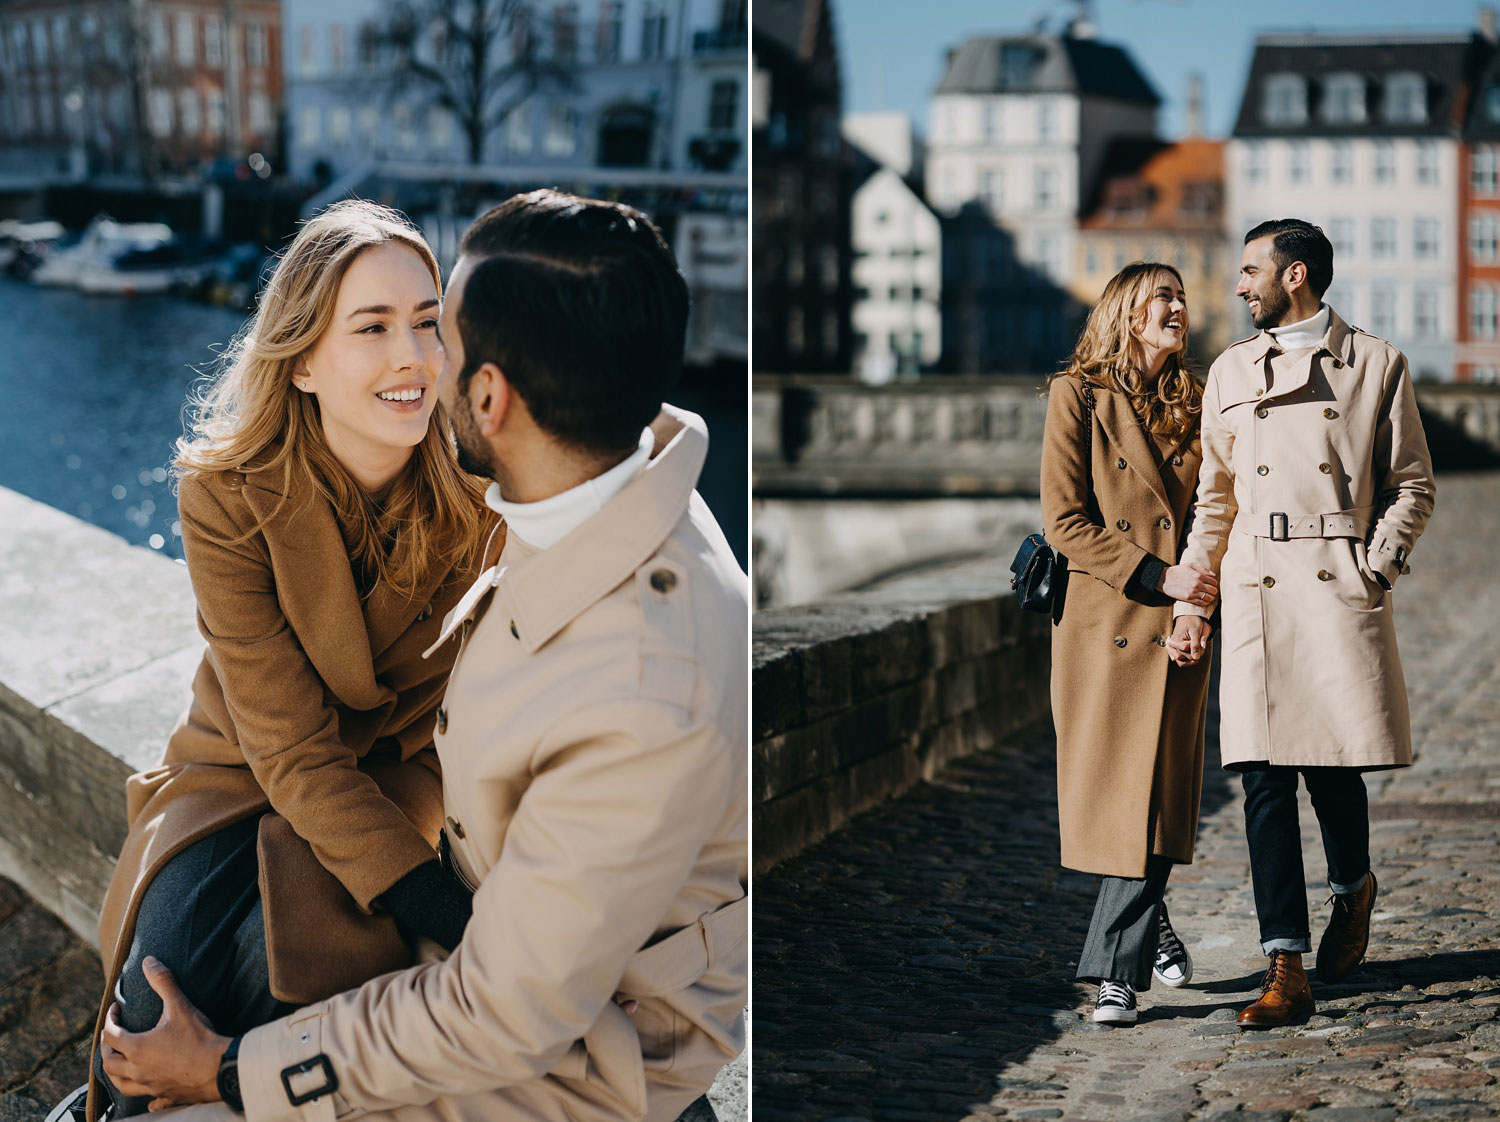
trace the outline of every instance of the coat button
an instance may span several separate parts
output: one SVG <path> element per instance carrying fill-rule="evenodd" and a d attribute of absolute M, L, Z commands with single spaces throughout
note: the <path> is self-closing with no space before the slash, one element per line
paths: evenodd
<path fill-rule="evenodd" d="M 1319 464 L 1319 471 L 1324 474 L 1330 474 L 1332 469 L 1330 463 L 1324 462 Z"/>
<path fill-rule="evenodd" d="M 1123 636 L 1116 636 L 1113 641 L 1118 648 L 1123 648 L 1127 646 L 1127 639 Z"/>
<path fill-rule="evenodd" d="M 1269 588 L 1274 587 L 1276 582 L 1274 577 L 1270 576 L 1263 577 L 1262 583 L 1264 587 Z"/>
<path fill-rule="evenodd" d="M 514 638 L 519 639 L 519 635 L 517 626 L 514 620 L 511 620 L 509 625 L 511 634 Z"/>
<path fill-rule="evenodd" d="M 1118 530 L 1125 531 L 1130 529 L 1130 523 L 1124 519 L 1118 519 L 1116 525 Z"/>
<path fill-rule="evenodd" d="M 1332 360 L 1332 365 L 1337 369 L 1342 368 L 1344 364 L 1342 360 L 1336 357 Z"/>
<path fill-rule="evenodd" d="M 670 592 L 675 586 L 677 582 L 677 577 L 671 570 L 663 568 L 652 572 L 649 578 L 649 582 L 652 588 L 659 593 L 665 594 Z"/>
<path fill-rule="evenodd" d="M 446 818 L 446 825 L 456 837 L 461 840 L 465 838 L 465 831 L 461 822 L 450 816 Z"/>
<path fill-rule="evenodd" d="M 424 621 L 428 619 L 432 616 L 434 609 L 432 603 L 428 602 L 419 612 L 418 619 Z"/>
<path fill-rule="evenodd" d="M 1256 470 L 1258 475 L 1264 476 L 1268 474 L 1270 469 L 1265 465 L 1259 465 Z"/>
<path fill-rule="evenodd" d="M 1166 639 L 1162 636 L 1159 635 L 1154 637 L 1154 642 L 1160 647 L 1166 647 Z"/>
<path fill-rule="evenodd" d="M 1327 419 L 1335 419 L 1339 415 L 1337 411 L 1330 407 L 1326 407 L 1323 411 L 1323 416 Z"/>
<path fill-rule="evenodd" d="M 1117 468 L 1124 470 L 1128 466 L 1127 461 L 1123 458 L 1118 458 L 1116 464 L 1117 462 Z"/>
<path fill-rule="evenodd" d="M 1173 466 L 1181 466 L 1183 463 L 1182 455 L 1174 453 L 1171 457 L 1170 461 Z"/>
<path fill-rule="evenodd" d="M 445 733 L 448 725 L 448 717 L 445 708 L 441 707 L 437 710 L 436 725 L 437 731 L 440 735 Z"/>
<path fill-rule="evenodd" d="M 1169 530 L 1172 524 L 1170 518 L 1166 517 L 1162 517 L 1159 521 L 1158 525 L 1165 530 Z"/>
<path fill-rule="evenodd" d="M 1255 390 L 1253 396 L 1257 398 L 1262 396 L 1264 392 L 1263 388 L 1257 388 Z"/>
<path fill-rule="evenodd" d="M 1269 410 L 1263 406 L 1256 409 L 1256 416 L 1262 419 L 1268 418 Z"/>
<path fill-rule="evenodd" d="M 1317 574 L 1317 580 L 1324 582 L 1331 581 L 1336 578 L 1326 570 L 1319 570 Z"/>

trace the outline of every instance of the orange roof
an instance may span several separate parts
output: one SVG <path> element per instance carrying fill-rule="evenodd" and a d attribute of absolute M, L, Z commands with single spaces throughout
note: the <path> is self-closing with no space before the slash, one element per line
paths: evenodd
<path fill-rule="evenodd" d="M 1222 229 L 1224 198 L 1224 141 L 1194 138 L 1173 143 L 1150 140 L 1116 140 L 1107 151 L 1096 197 L 1080 223 L 1082 229 L 1119 231 L 1154 230 L 1186 232 Z"/>

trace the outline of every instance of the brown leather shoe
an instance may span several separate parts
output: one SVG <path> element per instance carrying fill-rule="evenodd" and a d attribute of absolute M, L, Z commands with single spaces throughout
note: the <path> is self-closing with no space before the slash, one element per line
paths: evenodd
<path fill-rule="evenodd" d="M 1309 982 L 1298 953 L 1277 950 L 1271 953 L 1269 967 L 1262 985 L 1262 993 L 1259 999 L 1238 1014 L 1239 1027 L 1255 1029 L 1277 1027 L 1305 1022 L 1315 1010 Z"/>
<path fill-rule="evenodd" d="M 1364 885 L 1358 892 L 1332 896 L 1333 911 L 1318 948 L 1316 967 L 1319 980 L 1326 984 L 1336 983 L 1349 975 L 1361 962 L 1368 947 L 1370 919 L 1377 890 L 1376 879 L 1372 870 L 1367 877 Z"/>

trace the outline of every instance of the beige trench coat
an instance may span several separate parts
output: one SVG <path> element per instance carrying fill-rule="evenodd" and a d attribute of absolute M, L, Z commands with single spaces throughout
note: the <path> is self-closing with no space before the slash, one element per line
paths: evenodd
<path fill-rule="evenodd" d="M 238 1067 L 249 1121 L 334 1119 L 347 1113 L 406 1122 L 552 1119 L 585 1122 L 675 1119 L 743 1047 L 747 938 L 747 580 L 694 488 L 708 442 L 701 419 L 670 410 L 656 424 L 659 450 L 642 475 L 566 539 L 539 554 L 515 537 L 445 622 L 443 651 L 462 644 L 437 726 L 449 838 L 460 876 L 479 886 L 466 936 L 450 958 L 386 976 L 245 1035 Z M 294 1107 L 283 1080 L 300 1094 L 324 1085 L 326 1064 L 339 1090 Z M 185 1109 L 181 1119 L 236 1117 L 219 1107 Z"/>
<path fill-rule="evenodd" d="M 1046 539 L 1069 560 L 1069 575 L 1063 611 L 1053 631 L 1051 697 L 1056 732 L 1061 860 L 1066 867 L 1120 877 L 1142 877 L 1149 853 L 1192 862 L 1201 790 L 1209 662 L 1182 669 L 1172 664 L 1164 647 L 1172 625 L 1172 600 L 1132 587 L 1132 578 L 1147 555 L 1175 564 L 1201 459 L 1196 429 L 1177 441 L 1148 434 L 1121 392 L 1096 388 L 1090 472 L 1085 469 L 1082 385 L 1076 377 L 1057 377 L 1051 385 L 1042 459 L 1041 493 Z"/>
<path fill-rule="evenodd" d="M 1410 765 L 1412 758 L 1407 698 L 1394 628 L 1392 586 L 1434 509 L 1436 485 L 1406 359 L 1393 345 L 1348 325 L 1332 310 L 1325 338 L 1313 348 L 1283 353 L 1268 332 L 1232 345 L 1212 366 L 1206 390 L 1202 429 L 1204 450 L 1194 524 L 1183 559 L 1218 572 L 1222 599 L 1221 750 L 1225 766 L 1257 761 L 1280 765 L 1378 768 Z M 1179 603 L 1177 614 L 1204 614 L 1203 608 Z"/>

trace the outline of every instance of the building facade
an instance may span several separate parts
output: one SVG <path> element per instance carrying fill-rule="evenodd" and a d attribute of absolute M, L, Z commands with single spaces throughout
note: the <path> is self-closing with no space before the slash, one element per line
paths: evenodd
<path fill-rule="evenodd" d="M 1460 226 L 1456 249 L 1458 259 L 1455 373 L 1456 381 L 1500 382 L 1500 53 L 1495 53 L 1479 73 L 1459 153 Z M 1480 32 L 1492 45 L 1496 38 L 1494 12 L 1488 11 Z"/>
<path fill-rule="evenodd" d="M 0 133 L 13 171 L 20 164 L 77 178 L 110 173 L 185 175 L 221 158 L 239 162 L 255 152 L 268 159 L 280 156 L 279 126 L 282 107 L 281 6 L 274 0 L 146 0 L 131 4 L 98 0 L 20 0 L 0 7 Z"/>
<path fill-rule="evenodd" d="M 1477 73 L 1491 46 L 1482 36 L 1301 34 L 1259 37 L 1226 160 L 1228 229 L 1233 247 L 1242 243 L 1243 233 L 1265 219 L 1300 217 L 1323 227 L 1334 247 L 1334 280 L 1326 298 L 1348 321 L 1391 341 L 1405 352 L 1416 378 L 1450 381 L 1455 375 L 1460 303 L 1460 217 L 1463 129 Z M 1242 304 L 1230 297 L 1230 314 L 1236 336 L 1254 331 Z"/>

